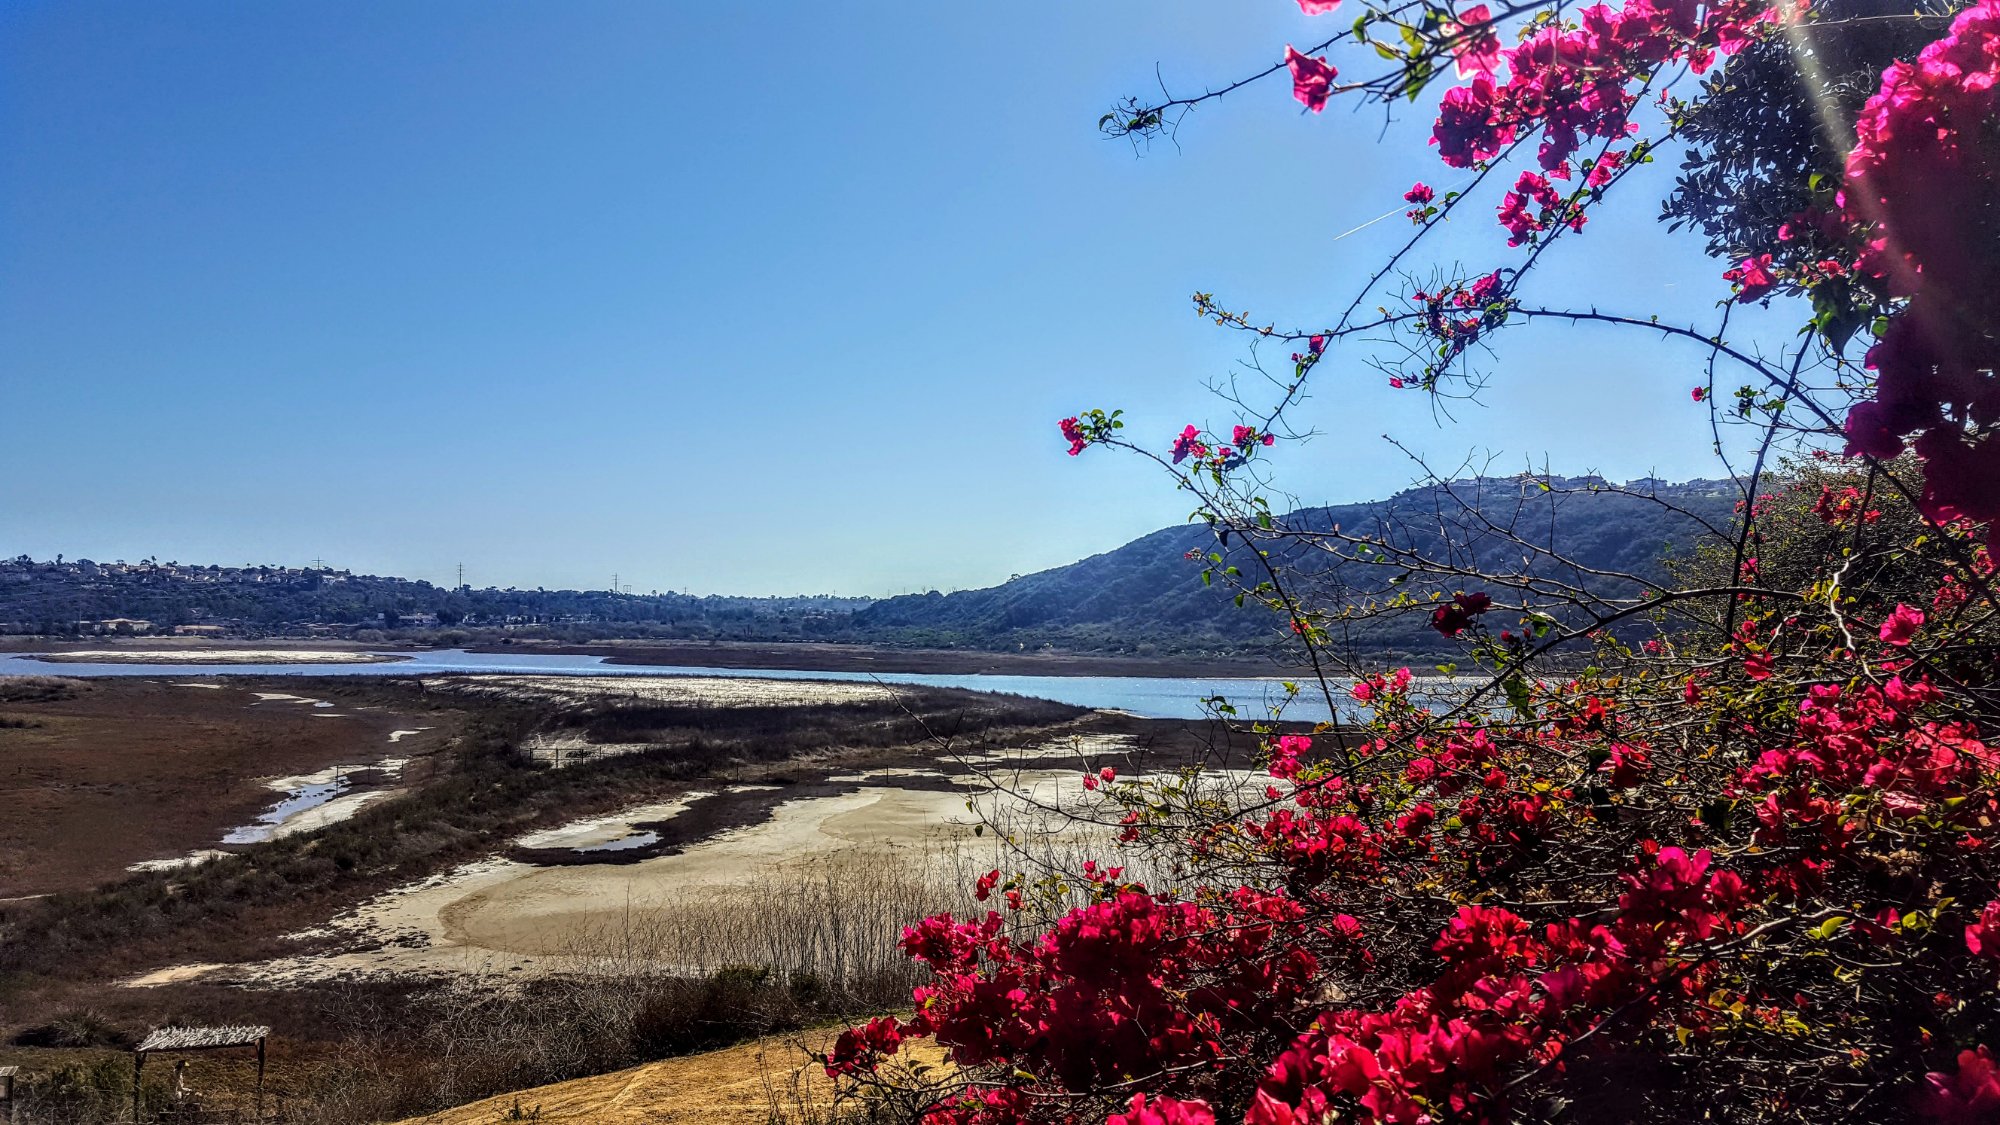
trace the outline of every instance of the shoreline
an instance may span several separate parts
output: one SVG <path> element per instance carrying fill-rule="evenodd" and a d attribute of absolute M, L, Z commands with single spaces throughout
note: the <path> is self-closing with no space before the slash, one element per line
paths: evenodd
<path fill-rule="evenodd" d="M 1302 673 L 1271 660 L 1252 658 L 1187 659 L 1044 653 L 1013 653 L 950 649 L 909 649 L 817 642 L 692 642 L 616 641 L 581 644 L 542 642 L 468 645 L 464 651 L 484 655 L 522 654 L 600 656 L 607 665 L 869 673 L 1078 677 L 1102 676 L 1171 679 L 1263 679 L 1296 677 Z"/>
<path fill-rule="evenodd" d="M 1310 679 L 1310 672 L 1265 657 L 1184 658 L 891 647 L 829 642 L 720 642 L 617 640 L 582 643 L 524 640 L 465 644 L 461 651 L 481 655 L 590 656 L 620 668 L 698 668 L 870 674 L 985 675 L 1175 679 Z M 418 653 L 450 651 L 454 646 L 393 641 L 373 643 L 300 639 L 241 640 L 144 638 L 55 641 L 43 638 L 0 638 L 0 655 L 37 657 L 49 664 L 318 664 L 399 663 Z"/>

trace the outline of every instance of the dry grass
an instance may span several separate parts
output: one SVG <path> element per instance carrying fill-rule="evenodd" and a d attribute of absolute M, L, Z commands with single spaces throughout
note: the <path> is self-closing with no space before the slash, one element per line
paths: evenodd
<path fill-rule="evenodd" d="M 832 1032 L 822 1031 L 762 1039 L 735 1047 L 571 1081 L 504 1094 L 430 1115 L 411 1118 L 400 1125 L 483 1125 L 512 1120 L 613 1125 L 675 1125 L 684 1121 L 707 1125 L 815 1125 L 860 1114 L 836 1101 L 833 1084 L 810 1059 L 811 1052 L 823 1050 Z M 932 1065 L 941 1061 L 941 1052 L 926 1044 L 916 1046 L 913 1054 Z"/>
<path fill-rule="evenodd" d="M 924 860 L 884 866 L 879 857 L 838 856 L 825 862 L 799 866 L 749 888 L 719 887 L 703 897 L 579 934 L 562 958 L 569 975 L 632 977 L 653 974 L 711 974 L 734 966 L 757 965 L 790 985 L 810 981 L 804 986 L 864 1007 L 902 1002 L 919 975 L 897 946 L 903 928 L 932 913 L 949 910 L 961 914 L 986 908 L 970 899 L 964 852 L 942 841 Z"/>

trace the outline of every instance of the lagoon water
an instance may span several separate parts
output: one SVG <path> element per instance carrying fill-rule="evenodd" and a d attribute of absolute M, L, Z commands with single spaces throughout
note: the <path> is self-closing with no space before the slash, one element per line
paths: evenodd
<path fill-rule="evenodd" d="M 499 673 L 565 675 L 691 676 L 871 682 L 953 688 L 1024 695 L 1092 708 L 1118 710 L 1149 718 L 1192 719 L 1207 717 L 1206 698 L 1224 697 L 1243 721 L 1269 717 L 1269 708 L 1287 698 L 1280 680 L 1273 678 L 1165 678 L 1118 676 L 1049 676 L 842 672 L 608 664 L 599 656 L 531 654 L 477 654 L 457 649 L 383 654 L 407 659 L 355 664 L 239 664 L 47 663 L 26 654 L 0 655 L 0 675 L 56 675 L 74 677 L 131 676 L 182 678 L 208 676 L 416 676 L 461 673 Z M 1300 695 L 1284 712 L 1287 720 L 1324 721 L 1329 718 L 1326 700 L 1302 682 Z"/>

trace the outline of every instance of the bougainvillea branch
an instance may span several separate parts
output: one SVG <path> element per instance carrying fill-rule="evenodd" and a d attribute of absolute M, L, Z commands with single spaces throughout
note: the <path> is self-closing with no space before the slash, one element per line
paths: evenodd
<path fill-rule="evenodd" d="M 913 925 L 904 948 L 933 973 L 908 1012 L 850 1029 L 822 1061 L 853 1093 L 880 1093 L 934 1125 L 1614 1122 L 2000 1121 L 2000 734 L 2000 624 L 1992 589 L 2000 497 L 2000 305 L 2000 1 L 1900 14 L 1873 0 L 1826 0 L 1814 10 L 1756 0 L 1635 0 L 1577 8 L 1351 1 L 1358 18 L 1314 45 L 1200 95 L 1125 103 L 1099 126 L 1137 139 L 1176 129 L 1196 106 L 1289 79 L 1295 103 L 1316 114 L 1344 100 L 1392 111 L 1439 86 L 1430 141 L 1463 186 L 1397 188 L 1413 233 L 1320 327 L 1280 328 L 1198 293 L 1200 315 L 1291 353 L 1265 404 L 1236 399 L 1238 421 L 1135 437 L 1121 414 L 1085 410 L 1059 424 L 1070 453 L 1116 448 L 1149 459 L 1195 497 L 1217 545 L 1189 555 L 1308 661 L 1330 722 L 1247 722 L 1263 750 L 1256 777 L 1086 778 L 1086 814 L 1115 840 L 1038 900 L 1026 872 L 990 871 L 976 889 L 1005 910 Z M 1397 390 L 1441 400 L 1478 381 L 1505 327 L 1596 325 L 1688 348 L 1692 376 L 1674 407 L 1706 410 L 1720 452 L 1726 427 L 1752 427 L 1748 463 L 1719 486 L 1732 514 L 1668 489 L 1539 471 L 1442 473 L 1413 457 L 1427 491 L 1354 527 L 1276 511 L 1265 494 L 1274 468 L 1305 453 L 1307 387 L 1374 368 Z M 1553 243 L 1588 238 L 1589 217 L 1681 142 L 1687 155 L 1666 214 L 1703 229 L 1716 262 L 1716 327 L 1535 301 L 1532 277 Z M 1693 551 L 1654 567 L 1593 564 L 1571 548 L 1564 507 L 1585 495 L 1669 513 L 1697 537 Z M 1383 664 L 1371 627 L 1414 619 L 1460 655 L 1432 678 Z M 1442 223 L 1492 206 L 1488 263 L 1411 272 Z M 1801 308 L 1801 335 L 1772 353 L 1731 337 L 1733 309 Z M 954 1069 L 914 1087 L 881 1065 L 918 1036 L 943 1045 Z M 1305 16 L 1327 18 L 1339 0 L 1297 0 Z"/>

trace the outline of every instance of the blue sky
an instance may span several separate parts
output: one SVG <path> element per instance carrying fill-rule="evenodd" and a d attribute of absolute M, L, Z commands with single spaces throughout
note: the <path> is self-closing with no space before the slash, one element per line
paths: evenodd
<path fill-rule="evenodd" d="M 1452 182 L 1422 145 L 1427 106 L 1382 137 L 1379 113 L 1303 115 L 1281 81 L 1250 88 L 1193 116 L 1173 144 L 1140 153 L 1096 134 L 1095 118 L 1117 95 L 1238 77 L 1320 31 L 1287 0 L 1010 5 L 469 2 L 116 4 L 30 0 L 0 7 L 0 374 L 9 425 L 0 453 L 0 552 L 235 563 L 313 560 L 446 582 L 461 561 L 475 585 L 606 586 L 614 570 L 639 591 L 883 593 L 983 585 L 1100 551 L 1187 515 L 1188 499 L 1131 458 L 1065 456 L 1053 423 L 1084 406 L 1126 407 L 1134 432 L 1165 440 L 1187 420 L 1227 427 L 1231 415 L 1203 387 L 1244 357 L 1243 340 L 1195 319 L 1187 297 L 1200 288 L 1285 323 L 1325 315 L 1404 230 L 1400 218 L 1334 238 L 1394 207 L 1412 179 Z M 1470 453 L 1618 477 L 1715 475 L 1688 355 L 1610 332 L 1536 330 L 1504 342 L 1485 401 L 1445 425 L 1371 371 L 1331 369 L 1304 416 L 1320 436 L 1280 453 L 1282 484 L 1303 503 L 1367 499 L 1407 484 L 1413 468 L 1379 439 L 1390 432 L 1448 464 Z M 1721 294 L 1720 268 L 1652 225 L 1670 161 L 1544 272 L 1549 297 L 1696 316 Z M 1457 222 L 1446 246 L 1472 263 L 1510 260 L 1497 226 Z"/>

